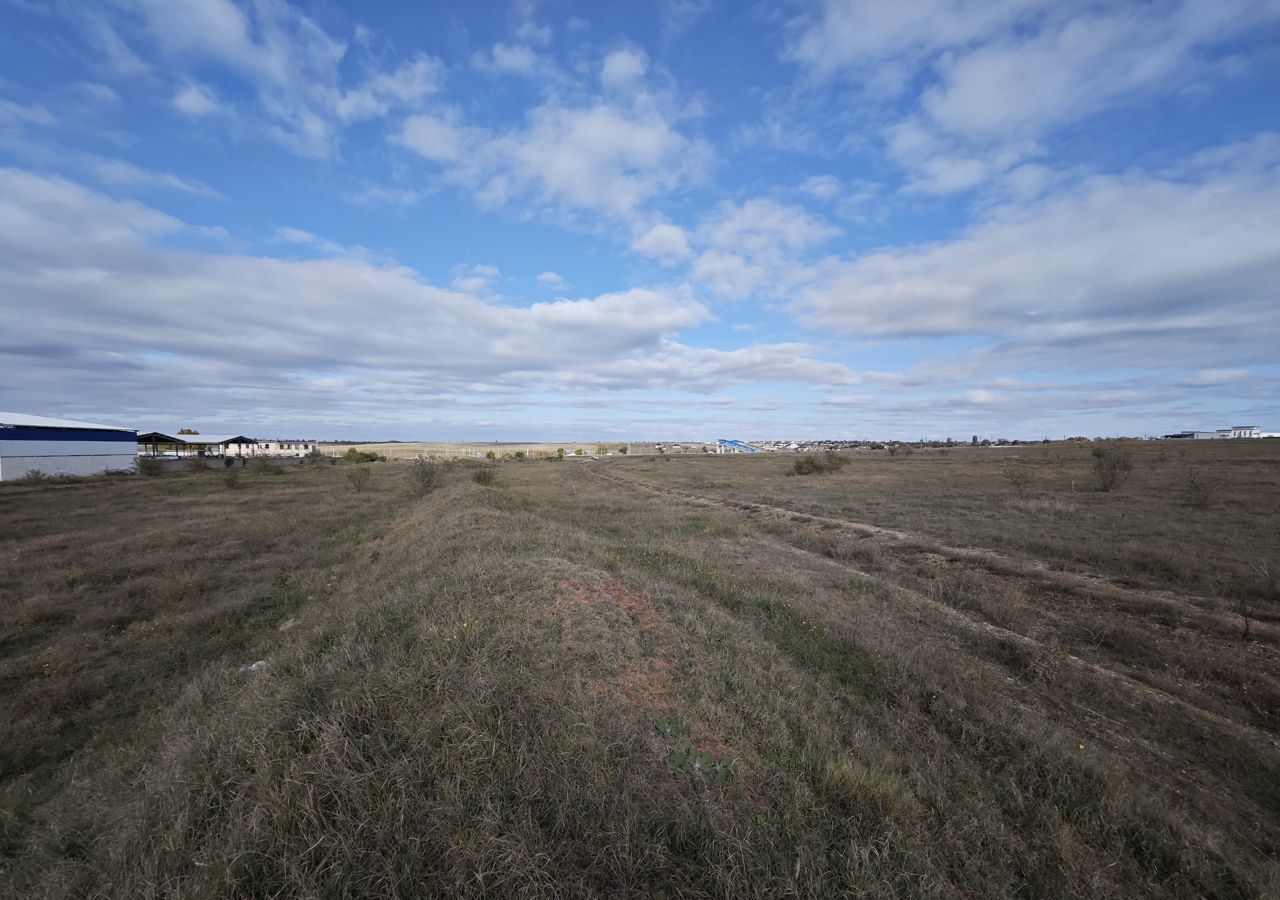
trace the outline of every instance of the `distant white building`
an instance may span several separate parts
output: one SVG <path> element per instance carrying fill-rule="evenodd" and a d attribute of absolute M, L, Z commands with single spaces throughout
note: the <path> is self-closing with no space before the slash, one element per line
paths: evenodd
<path fill-rule="evenodd" d="M 95 475 L 111 470 L 130 470 L 135 462 L 136 430 L 100 424 L 16 413 L 0 413 L 0 480 L 16 480 L 33 471 L 48 475 Z"/>
<path fill-rule="evenodd" d="M 317 442 L 312 440 L 271 440 L 257 442 L 254 455 L 303 457 L 318 447 Z"/>
<path fill-rule="evenodd" d="M 1246 439 L 1280 437 L 1280 433 L 1274 432 L 1263 432 L 1257 425 L 1246 425 L 1219 429 L 1215 431 L 1186 431 L 1164 435 L 1164 439 Z"/>
<path fill-rule="evenodd" d="M 1220 429 L 1219 431 L 1224 437 L 1231 438 L 1259 438 L 1262 434 L 1260 427 L 1255 425 L 1249 425 L 1247 426 L 1233 426 L 1227 429 Z"/>

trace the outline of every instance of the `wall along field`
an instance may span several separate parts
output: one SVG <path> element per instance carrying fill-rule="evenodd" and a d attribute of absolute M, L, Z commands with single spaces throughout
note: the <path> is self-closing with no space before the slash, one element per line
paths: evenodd
<path fill-rule="evenodd" d="M 15 896 L 1263 897 L 1280 895 L 1280 599 L 1280 441 L 1132 444 L 1129 478 L 1108 493 L 1094 489 L 1091 445 L 847 453 L 847 463 L 795 476 L 793 454 L 450 464 L 422 480 L 407 462 L 373 463 L 363 486 L 350 463 L 94 479 L 75 483 L 5 484 L 0 496 L 0 890 Z"/>

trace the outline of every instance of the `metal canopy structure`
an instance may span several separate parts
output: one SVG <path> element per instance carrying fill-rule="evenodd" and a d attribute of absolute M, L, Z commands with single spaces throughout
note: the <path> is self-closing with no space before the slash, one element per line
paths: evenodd
<path fill-rule="evenodd" d="M 199 434 L 175 435 L 152 431 L 138 434 L 138 445 L 148 448 L 148 455 L 157 456 L 163 452 L 176 451 L 180 456 L 184 449 L 196 453 L 207 452 L 216 448 L 222 451 L 219 455 L 226 455 L 227 448 L 231 445 L 256 445 L 258 440 L 242 435 L 203 435 Z"/>

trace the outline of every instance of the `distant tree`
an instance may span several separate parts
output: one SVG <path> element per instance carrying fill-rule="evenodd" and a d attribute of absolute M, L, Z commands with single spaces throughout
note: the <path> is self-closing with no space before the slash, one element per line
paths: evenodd
<path fill-rule="evenodd" d="M 1026 487 L 1033 481 L 1033 473 L 1024 466 L 1011 465 L 1002 470 L 1001 475 L 1009 484 L 1015 488 L 1020 499 L 1024 496 Z"/>
<path fill-rule="evenodd" d="M 190 428 L 179 428 L 178 435 L 197 435 L 200 433 L 196 430 L 190 429 Z"/>
<path fill-rule="evenodd" d="M 598 456 L 603 456 L 608 453 L 608 449 L 606 445 L 602 444 L 597 446 L 596 452 Z"/>
<path fill-rule="evenodd" d="M 566 454 L 565 448 L 561 447 L 556 449 L 555 453 L 557 458 L 561 459 L 565 458 Z"/>

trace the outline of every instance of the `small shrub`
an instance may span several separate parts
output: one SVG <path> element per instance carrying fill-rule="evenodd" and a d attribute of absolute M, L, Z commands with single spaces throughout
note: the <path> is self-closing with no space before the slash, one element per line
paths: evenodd
<path fill-rule="evenodd" d="M 794 460 L 792 466 L 792 474 L 797 475 L 806 475 L 813 474 L 824 471 L 824 467 L 817 457 L 809 455 Z"/>
<path fill-rule="evenodd" d="M 492 450 L 488 450 L 484 455 L 485 460 L 496 460 L 497 456 L 496 452 Z"/>
<path fill-rule="evenodd" d="M 1222 489 L 1224 483 L 1221 479 L 1194 467 L 1189 467 L 1183 489 L 1187 502 L 1194 507 L 1205 509 L 1213 505 Z"/>
<path fill-rule="evenodd" d="M 410 492 L 416 496 L 423 497 L 439 486 L 444 474 L 445 465 L 437 461 L 429 461 L 422 457 L 418 457 L 412 463 L 410 469 Z"/>
<path fill-rule="evenodd" d="M 264 474 L 281 474 L 283 471 L 282 467 L 275 461 L 267 457 L 258 457 L 253 462 L 253 467 L 255 471 Z"/>
<path fill-rule="evenodd" d="M 304 459 L 307 463 L 317 464 L 326 458 L 318 446 L 314 447 L 305 454 Z"/>
<path fill-rule="evenodd" d="M 585 451 L 579 447 L 574 450 L 574 455 L 580 457 L 585 455 Z"/>
<path fill-rule="evenodd" d="M 30 469 L 22 476 L 17 481 L 22 484 L 35 485 L 44 483 L 49 480 L 49 476 L 37 469 Z"/>
<path fill-rule="evenodd" d="M 235 463 L 235 457 L 230 456 L 223 457 L 223 462 L 224 468 L 228 468 L 232 467 Z"/>
<path fill-rule="evenodd" d="M 902 445 L 902 449 L 904 456 L 909 457 L 915 452 L 915 446 L 908 444 L 904 444 L 906 445 Z"/>
<path fill-rule="evenodd" d="M 193 456 L 187 458 L 184 463 L 184 469 L 190 473 L 201 473 L 207 470 L 208 466 L 204 458 L 199 456 Z"/>
<path fill-rule="evenodd" d="M 1098 489 L 1104 492 L 1110 492 L 1121 486 L 1127 478 L 1133 467 L 1132 451 L 1124 447 L 1108 447 L 1098 446 L 1093 448 L 1092 453 L 1094 459 L 1093 470 Z"/>
<path fill-rule="evenodd" d="M 371 477 L 371 471 L 367 466 L 361 465 L 359 466 L 354 466 L 346 471 L 346 477 L 354 489 L 358 491 L 363 491 L 370 481 Z"/>
<path fill-rule="evenodd" d="M 1001 471 L 1001 475 L 1010 485 L 1016 489 L 1019 498 L 1024 497 L 1026 488 L 1031 484 L 1034 479 L 1033 473 L 1024 466 L 1010 465 Z"/>
<path fill-rule="evenodd" d="M 475 471 L 472 477 L 474 482 L 481 485 L 493 485 L 496 481 L 497 477 L 496 468 L 491 466 L 485 466 Z"/>
<path fill-rule="evenodd" d="M 226 468 L 220 474 L 224 486 L 230 489 L 234 489 L 238 487 L 240 483 L 241 470 L 233 468 Z"/>
<path fill-rule="evenodd" d="M 365 463 L 382 461 L 383 457 L 376 452 L 359 450 L 354 447 L 350 447 L 346 452 L 343 457 L 346 461 L 354 463 Z"/>
<path fill-rule="evenodd" d="M 136 458 L 134 465 L 137 473 L 146 476 L 158 476 L 162 474 L 164 470 L 164 466 L 159 458 L 152 456 L 141 456 Z"/>
<path fill-rule="evenodd" d="M 513 458 L 517 460 L 522 460 L 526 459 L 526 452 L 522 450 L 514 451 Z"/>
<path fill-rule="evenodd" d="M 895 456 L 899 448 L 898 444 L 889 444 L 885 448 L 890 456 Z"/>
<path fill-rule="evenodd" d="M 556 458 L 560 459 L 564 459 L 566 455 L 566 450 L 562 446 L 555 451 Z"/>

